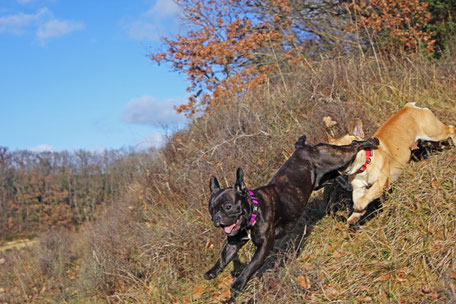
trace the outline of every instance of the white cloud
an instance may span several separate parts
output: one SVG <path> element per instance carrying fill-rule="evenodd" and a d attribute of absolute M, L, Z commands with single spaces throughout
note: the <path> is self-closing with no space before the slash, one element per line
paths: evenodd
<path fill-rule="evenodd" d="M 185 123 L 187 120 L 183 114 L 178 114 L 174 108 L 175 105 L 180 103 L 174 100 L 169 100 L 161 103 L 151 96 L 141 96 L 143 97 L 136 98 L 129 101 L 122 115 L 122 119 L 124 122 L 138 124 L 145 124 L 157 127 L 173 126 Z"/>
<path fill-rule="evenodd" d="M 134 21 L 131 22 L 126 25 L 128 36 L 133 39 L 154 41 L 158 40 L 163 36 L 176 32 L 178 27 L 178 18 L 181 13 L 181 8 L 172 0 L 157 0 L 152 7 Z"/>
<path fill-rule="evenodd" d="M 0 17 L 0 33 L 8 33 L 18 35 L 23 34 L 27 28 L 36 24 L 40 22 L 40 20 L 51 17 L 52 13 L 46 8 L 39 9 L 35 14 L 27 14 L 21 13 Z"/>
<path fill-rule="evenodd" d="M 180 7 L 172 0 L 157 0 L 155 4 L 153 5 L 151 9 L 144 14 L 144 16 L 159 19 L 161 19 L 169 17 L 173 17 L 177 16 L 180 12 Z"/>
<path fill-rule="evenodd" d="M 37 33 L 37 37 L 41 40 L 45 40 L 51 38 L 61 37 L 66 35 L 74 31 L 80 30 L 84 28 L 84 24 L 70 21 L 66 21 L 62 20 L 52 19 L 43 24 L 38 27 Z"/>
<path fill-rule="evenodd" d="M 163 30 L 161 25 L 157 23 L 156 24 L 150 23 L 145 20 L 140 19 L 128 25 L 128 37 L 137 40 L 141 40 L 146 39 L 144 40 L 154 41 L 159 40 L 162 34 Z"/>
<path fill-rule="evenodd" d="M 83 29 L 84 25 L 83 23 L 66 20 L 62 20 L 56 19 L 51 11 L 47 8 L 41 8 L 36 13 L 32 14 L 19 13 L 0 17 L 0 34 L 5 33 L 9 34 L 20 35 L 31 29 L 36 29 L 36 36 L 42 44 L 48 39 L 61 37 L 69 34 L 75 31 Z M 20 3 L 26 3 L 25 1 Z"/>
<path fill-rule="evenodd" d="M 15 15 L 11 15 L 3 17 L 0 17 L 0 33 L 10 33 L 18 35 L 23 33 L 25 27 L 29 25 L 32 21 L 34 17 L 33 15 L 20 13 L 20 14 Z"/>
<path fill-rule="evenodd" d="M 52 145 L 47 144 L 43 144 L 27 149 L 33 152 L 51 152 L 55 151 L 55 149 Z"/>

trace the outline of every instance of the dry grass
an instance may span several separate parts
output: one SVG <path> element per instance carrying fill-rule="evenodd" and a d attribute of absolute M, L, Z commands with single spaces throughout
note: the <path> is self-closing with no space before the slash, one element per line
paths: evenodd
<path fill-rule="evenodd" d="M 231 100 L 172 136 L 157 158 L 143 174 L 138 183 L 132 185 L 124 201 L 107 211 L 103 221 L 86 225 L 77 236 L 68 237 L 64 250 L 52 239 L 32 250 L 2 254 L 5 261 L 0 272 L 0 301 L 11 301 L 13 293 L 17 302 L 47 302 L 196 303 L 218 303 L 228 295 L 232 265 L 217 279 L 206 282 L 201 276 L 215 261 L 224 238 L 223 232 L 212 227 L 207 210 L 209 176 L 216 175 L 223 186 L 232 186 L 236 167 L 243 166 L 248 186 L 252 188 L 265 184 L 293 151 L 295 139 L 305 133 L 311 143 L 327 140 L 322 117 L 330 115 L 339 123 L 335 126 L 336 136 L 346 133 L 355 117 L 363 119 L 366 134 L 370 135 L 389 116 L 407 102 L 417 101 L 419 106 L 429 106 L 445 123 L 456 122 L 456 67 L 451 58 L 435 63 L 424 62 L 419 59 L 405 61 L 339 58 L 322 60 L 300 68 L 292 75 L 284 75 L 286 85 L 273 83 L 242 98 Z M 455 149 L 433 155 L 429 160 L 411 164 L 385 201 L 383 210 L 354 234 L 349 233 L 345 224 L 331 217 L 322 217 L 321 192 L 315 193 L 303 218 L 308 234 L 298 259 L 291 259 L 262 278 L 252 280 L 238 300 L 253 303 L 364 303 L 405 303 L 428 302 L 446 303 L 454 300 L 456 284 L 456 249 Z M 248 261 L 252 256 L 253 248 L 246 245 L 241 258 Z M 39 252 L 45 258 L 36 258 Z"/>
<path fill-rule="evenodd" d="M 7 242 L 6 242 L 0 245 L 0 252 L 5 252 L 10 250 L 23 248 L 25 247 L 29 247 L 35 245 L 37 241 L 33 239 L 21 239 L 13 241 Z"/>

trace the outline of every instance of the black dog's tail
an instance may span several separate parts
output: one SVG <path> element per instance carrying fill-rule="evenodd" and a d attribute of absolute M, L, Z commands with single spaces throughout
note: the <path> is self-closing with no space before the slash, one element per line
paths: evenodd
<path fill-rule="evenodd" d="M 296 143 L 295 144 L 295 149 L 298 149 L 304 147 L 306 139 L 306 136 L 304 135 L 300 137 L 299 137 Z"/>

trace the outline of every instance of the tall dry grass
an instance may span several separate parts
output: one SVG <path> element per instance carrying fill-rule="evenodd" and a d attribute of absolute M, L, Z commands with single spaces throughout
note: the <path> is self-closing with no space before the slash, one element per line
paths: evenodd
<path fill-rule="evenodd" d="M 52 250 L 55 241 L 43 241 L 44 246 L 20 253 L 7 253 L 0 274 L 0 289 L 0 301 L 12 301 L 13 290 L 15 301 L 39 302 L 56 300 L 65 302 L 180 303 L 218 303 L 228 295 L 232 265 L 216 280 L 206 281 L 201 276 L 215 261 L 224 238 L 223 232 L 212 227 L 207 209 L 209 176 L 216 175 L 223 186 L 232 186 L 237 166 L 243 166 L 247 186 L 254 188 L 265 184 L 293 151 L 296 138 L 305 134 L 309 143 L 326 142 L 325 126 L 321 118 L 329 115 L 339 123 L 335 127 L 336 136 L 346 133 L 356 117 L 363 119 L 366 134 L 370 136 L 383 121 L 407 102 L 416 101 L 418 105 L 430 107 L 443 122 L 456 122 L 456 67 L 453 56 L 435 63 L 418 58 L 404 60 L 342 57 L 311 62 L 284 76 L 285 82 L 273 80 L 263 87 L 237 99 L 231 100 L 195 121 L 187 129 L 175 133 L 137 183 L 131 185 L 125 199 L 107 212 L 102 221 L 84 226 L 80 235 L 70 237 L 63 249 Z M 345 224 L 325 215 L 320 192 L 313 194 L 304 218 L 306 233 L 301 253 L 297 259 L 292 258 L 260 279 L 253 279 L 238 300 L 253 303 L 328 303 L 447 302 L 454 301 L 456 284 L 456 247 L 455 150 L 449 150 L 433 155 L 429 160 L 411 164 L 385 200 L 383 210 L 356 233 L 350 234 Z M 247 245 L 240 255 L 244 261 L 249 261 L 254 249 Z M 40 263 L 37 254 L 47 255 Z M 48 264 L 53 259 L 58 265 Z"/>

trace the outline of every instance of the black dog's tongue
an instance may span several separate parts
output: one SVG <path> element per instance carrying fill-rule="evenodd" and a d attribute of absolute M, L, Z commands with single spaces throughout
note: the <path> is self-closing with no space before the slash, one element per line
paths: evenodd
<path fill-rule="evenodd" d="M 230 234 L 234 229 L 235 225 L 236 227 L 236 222 L 232 224 L 232 225 L 224 227 L 224 230 L 226 234 Z"/>
<path fill-rule="evenodd" d="M 224 230 L 226 234 L 230 234 L 234 231 L 240 228 L 239 227 L 240 220 L 239 218 L 236 222 L 229 226 L 224 227 Z"/>

